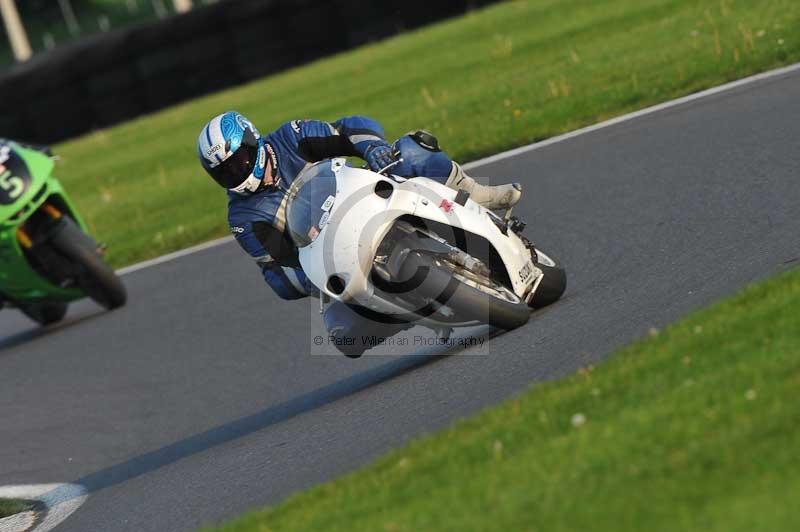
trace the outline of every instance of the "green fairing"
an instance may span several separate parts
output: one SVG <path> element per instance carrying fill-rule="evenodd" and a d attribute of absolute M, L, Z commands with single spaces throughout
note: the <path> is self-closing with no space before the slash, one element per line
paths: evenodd
<path fill-rule="evenodd" d="M 30 181 L 25 192 L 11 204 L 0 204 L 0 292 L 7 298 L 18 301 L 61 301 L 68 302 L 84 297 L 84 293 L 76 288 L 62 288 L 52 284 L 33 270 L 24 255 L 16 236 L 17 230 L 47 199 L 58 202 L 85 232 L 85 222 L 81 219 L 61 184 L 52 174 L 54 163 L 52 158 L 38 151 L 27 149 L 13 142 L 8 142 L 12 150 L 24 162 L 30 176 Z M 23 208 L 26 212 L 19 218 L 14 218 Z M 44 187 L 44 193 L 40 193 Z"/>

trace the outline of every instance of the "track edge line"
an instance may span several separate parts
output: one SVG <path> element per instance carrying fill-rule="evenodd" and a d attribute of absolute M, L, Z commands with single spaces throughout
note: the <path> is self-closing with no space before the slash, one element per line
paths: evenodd
<path fill-rule="evenodd" d="M 679 106 L 753 83 L 782 76 L 800 70 L 800 62 L 756 74 L 737 80 L 648 107 L 595 124 L 588 126 L 534 143 L 522 146 L 464 164 L 463 168 L 468 170 L 513 157 L 583 135 Z M 226 236 L 131 265 L 122 268 L 116 271 L 118 275 L 124 275 L 190 255 L 197 252 L 214 248 L 232 241 L 233 236 Z"/>

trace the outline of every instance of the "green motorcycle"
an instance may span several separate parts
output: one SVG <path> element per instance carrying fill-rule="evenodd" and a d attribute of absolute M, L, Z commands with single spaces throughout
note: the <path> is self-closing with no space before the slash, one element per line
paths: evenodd
<path fill-rule="evenodd" d="M 52 174 L 54 163 L 49 148 L 31 146 L 0 139 L 0 308 L 6 305 L 15 307 L 43 326 L 62 320 L 70 302 L 88 296 L 106 309 L 114 309 L 125 304 L 127 297 L 125 286 L 102 256 L 103 249 L 87 233 L 86 227 L 60 183 Z"/>

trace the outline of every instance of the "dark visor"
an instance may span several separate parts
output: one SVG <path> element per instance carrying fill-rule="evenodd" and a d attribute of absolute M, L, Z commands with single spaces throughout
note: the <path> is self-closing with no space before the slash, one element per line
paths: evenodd
<path fill-rule="evenodd" d="M 217 166 L 209 170 L 210 175 L 218 184 L 227 189 L 231 189 L 239 186 L 249 177 L 252 172 L 258 156 L 257 151 L 258 143 L 251 131 L 246 130 L 240 147 L 228 158 Z"/>

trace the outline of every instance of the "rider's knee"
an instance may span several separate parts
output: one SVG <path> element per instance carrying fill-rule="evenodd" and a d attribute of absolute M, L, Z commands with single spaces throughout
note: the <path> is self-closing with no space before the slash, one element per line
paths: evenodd
<path fill-rule="evenodd" d="M 396 166 L 393 172 L 404 177 L 413 177 L 422 176 L 431 178 L 445 182 L 452 169 L 452 162 L 445 152 L 441 151 L 438 140 L 435 136 L 423 130 L 418 130 L 402 137 L 394 143 L 394 149 L 397 157 L 402 158 L 402 162 Z"/>
<path fill-rule="evenodd" d="M 416 130 L 418 131 L 411 132 L 406 135 L 408 137 L 416 143 L 420 147 L 430 152 L 440 152 L 442 151 L 439 146 L 438 138 L 428 131 L 422 130 Z"/>

